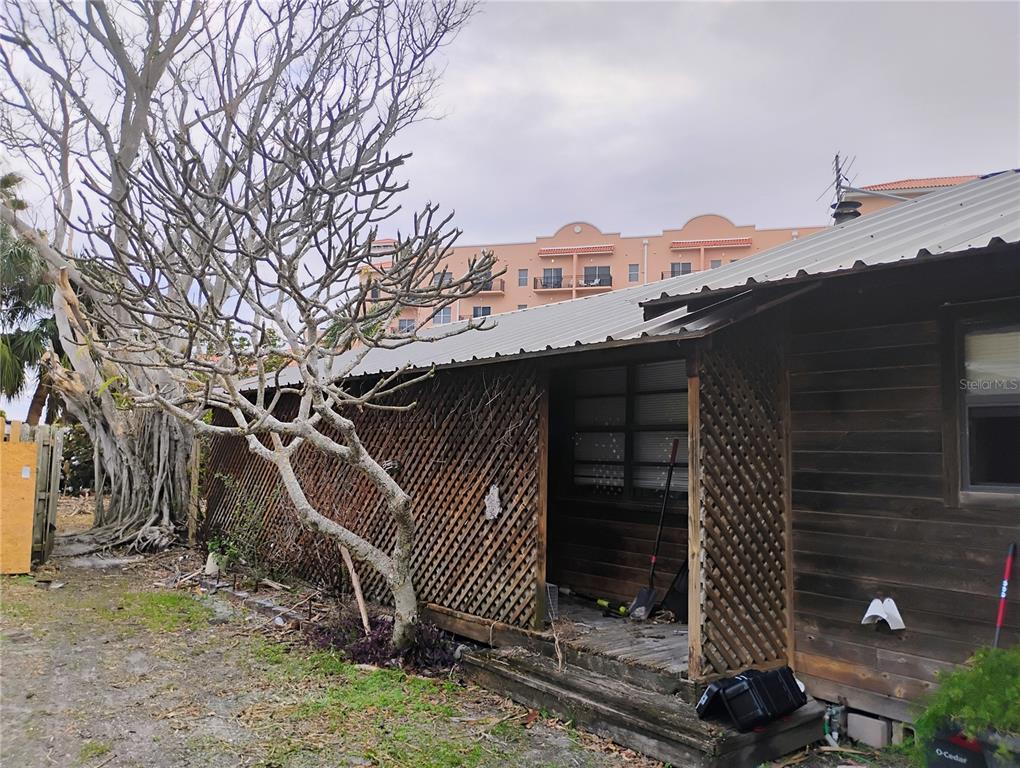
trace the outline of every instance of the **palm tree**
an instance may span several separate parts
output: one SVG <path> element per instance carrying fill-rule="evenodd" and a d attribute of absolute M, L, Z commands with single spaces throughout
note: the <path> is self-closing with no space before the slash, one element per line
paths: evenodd
<path fill-rule="evenodd" d="M 39 422 L 44 407 L 49 399 L 48 417 L 55 416 L 55 404 L 46 373 L 39 366 L 47 351 L 60 349 L 57 329 L 49 310 L 52 305 L 52 286 L 43 282 L 44 266 L 30 245 L 5 225 L 0 225 L 0 394 L 10 398 L 18 397 L 26 388 L 31 368 L 39 368 L 39 376 L 26 421 L 33 425 Z M 16 173 L 0 174 L 0 194 L 7 205 L 22 210 L 26 204 L 15 196 L 21 179 Z"/>

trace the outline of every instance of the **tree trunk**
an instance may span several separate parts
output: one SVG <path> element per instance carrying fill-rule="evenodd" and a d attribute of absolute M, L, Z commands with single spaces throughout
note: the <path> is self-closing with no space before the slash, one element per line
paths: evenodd
<path fill-rule="evenodd" d="M 116 411 L 112 422 L 91 408 L 91 418 L 80 412 L 80 402 L 72 406 L 68 400 L 68 407 L 78 418 L 98 448 L 97 452 L 110 492 L 109 503 L 98 505 L 93 529 L 76 538 L 97 548 L 127 544 L 138 551 L 164 548 L 176 538 L 179 528 L 186 524 L 190 484 L 188 466 L 193 443 L 193 433 L 177 419 L 165 412 L 145 409 Z M 96 488 L 97 495 L 102 494 L 102 488 Z"/>
<path fill-rule="evenodd" d="M 390 584 L 394 602 L 393 646 L 399 651 L 403 651 L 409 648 L 416 640 L 419 619 L 417 596 L 410 577 L 403 581 Z"/>
<path fill-rule="evenodd" d="M 31 400 L 26 420 L 27 425 L 35 426 L 39 424 L 42 416 L 43 410 L 50 392 L 50 388 L 46 380 L 46 374 L 42 371 L 40 371 L 37 385 Z"/>
<path fill-rule="evenodd" d="M 393 646 L 399 651 L 404 651 L 413 645 L 416 639 L 418 622 L 418 603 L 411 570 L 411 562 L 415 532 L 415 523 L 411 510 L 410 498 L 402 489 L 394 496 L 391 486 L 383 491 L 390 491 L 389 503 L 390 511 L 396 526 L 395 542 L 392 554 L 393 566 L 393 574 L 389 580 L 394 602 Z"/>

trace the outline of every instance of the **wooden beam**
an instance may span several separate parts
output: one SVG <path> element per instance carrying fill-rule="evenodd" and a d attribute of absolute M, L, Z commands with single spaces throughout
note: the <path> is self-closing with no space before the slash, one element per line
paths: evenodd
<path fill-rule="evenodd" d="M 537 385 L 540 389 L 538 419 L 537 473 L 536 518 L 536 567 L 535 607 L 532 626 L 539 631 L 544 627 L 546 612 L 546 590 L 548 535 L 547 519 L 548 515 L 548 503 L 549 428 L 549 373 L 546 369 L 537 376 Z"/>
<path fill-rule="evenodd" d="M 190 483 L 187 521 L 188 543 L 192 548 L 198 545 L 198 523 L 200 499 L 201 442 L 196 438 L 192 444 L 192 450 L 189 465 L 189 479 Z"/>
<path fill-rule="evenodd" d="M 701 563 L 701 476 L 699 399 L 700 395 L 700 356 L 696 348 L 688 359 L 688 464 L 689 468 L 688 491 L 688 600 L 689 650 L 688 677 L 696 681 L 702 677 L 702 617 L 703 577 Z"/>
<path fill-rule="evenodd" d="M 422 608 L 422 618 L 449 632 L 495 647 L 518 646 L 540 651 L 544 644 L 548 644 L 550 640 L 538 632 L 467 614 L 432 603 L 426 603 Z"/>
<path fill-rule="evenodd" d="M 779 326 L 781 335 L 778 397 L 780 401 L 777 409 L 781 419 L 782 460 L 783 476 L 783 497 L 782 504 L 784 520 L 784 529 L 783 533 L 785 580 L 786 637 L 787 664 L 793 669 L 795 661 L 795 615 L 794 560 L 792 494 L 792 479 L 793 471 L 790 385 L 788 360 L 791 338 L 788 312 L 784 312 L 782 321 Z"/>

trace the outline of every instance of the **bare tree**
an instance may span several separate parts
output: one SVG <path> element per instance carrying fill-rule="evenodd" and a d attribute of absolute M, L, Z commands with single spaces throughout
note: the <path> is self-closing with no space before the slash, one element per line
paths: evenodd
<path fill-rule="evenodd" d="M 56 0 L 47 12 L 13 6 L 5 13 L 1 39 L 23 58 L 20 64 L 5 52 L 0 60 L 16 94 L 6 99 L 5 144 L 38 154 L 49 148 L 57 159 L 35 160 L 50 181 L 57 223 L 50 242 L 6 209 L 3 217 L 34 241 L 52 270 L 59 321 L 73 367 L 54 376 L 65 398 L 94 426 L 115 483 L 132 485 L 120 491 L 114 528 L 153 541 L 173 525 L 182 506 L 186 460 L 194 432 L 242 436 L 251 451 L 275 465 L 297 513 L 385 576 L 396 611 L 394 644 L 403 648 L 411 639 L 418 609 L 409 565 L 415 527 L 408 495 L 363 447 L 351 416 L 360 408 L 399 408 L 387 397 L 428 375 L 397 373 L 354 384 L 349 377 L 368 352 L 469 330 L 472 322 L 438 332 L 396 331 L 396 321 L 404 307 L 424 307 L 428 318 L 484 287 L 493 266 L 491 253 L 475 258 L 464 275 L 450 276 L 444 262 L 457 233 L 434 205 L 414 214 L 394 244 L 374 246 L 379 224 L 398 214 L 397 196 L 407 187 L 396 175 L 408 156 L 389 151 L 395 135 L 423 115 L 437 76 L 431 62 L 437 50 L 466 19 L 471 8 L 448 0 L 349 2 L 317 0 L 163 7 L 161 3 L 132 4 L 128 18 L 115 21 L 105 4 L 90 4 L 80 13 L 68 2 Z M 323 451 L 362 471 L 378 487 L 395 524 L 395 544 L 389 553 L 317 511 L 303 490 L 293 460 L 300 449 Z M 21 69 L 27 63 L 44 76 L 46 99 L 35 95 Z M 88 95 L 96 69 L 108 78 L 109 91 L 99 100 Z M 389 267 L 376 267 L 378 256 L 389 256 Z M 71 253 L 72 232 L 82 244 Z M 204 419 L 211 407 L 222 416 Z"/>

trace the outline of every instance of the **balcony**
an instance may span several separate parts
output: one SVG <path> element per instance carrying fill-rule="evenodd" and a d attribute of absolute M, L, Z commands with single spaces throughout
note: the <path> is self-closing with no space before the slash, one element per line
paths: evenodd
<path fill-rule="evenodd" d="M 676 272 L 669 270 L 661 272 L 661 279 L 667 279 L 686 275 L 691 274 L 691 271 L 685 272 Z"/>
<path fill-rule="evenodd" d="M 491 279 L 483 283 L 479 291 L 479 294 L 505 294 L 505 280 L 502 278 L 497 278 L 495 279 Z"/>
<path fill-rule="evenodd" d="M 533 286 L 535 290 L 544 290 L 553 291 L 557 290 L 612 289 L 612 276 L 586 277 L 582 275 L 576 276 L 538 277 L 533 279 Z"/>

